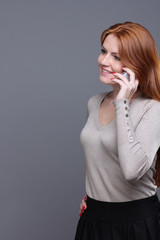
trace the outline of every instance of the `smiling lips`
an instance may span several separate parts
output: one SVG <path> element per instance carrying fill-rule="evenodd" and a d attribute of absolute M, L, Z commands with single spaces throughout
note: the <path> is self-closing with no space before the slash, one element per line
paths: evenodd
<path fill-rule="evenodd" d="M 110 72 L 104 69 L 101 69 L 101 73 L 104 75 L 113 74 L 113 72 Z"/>

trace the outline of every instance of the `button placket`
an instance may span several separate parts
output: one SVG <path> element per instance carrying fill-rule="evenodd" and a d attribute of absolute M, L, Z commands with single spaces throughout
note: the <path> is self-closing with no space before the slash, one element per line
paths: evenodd
<path fill-rule="evenodd" d="M 128 139 L 129 142 L 133 142 L 133 138 L 132 133 L 130 128 L 129 115 L 129 105 L 128 105 L 126 100 L 124 100 L 124 108 L 125 122 L 127 131 Z"/>

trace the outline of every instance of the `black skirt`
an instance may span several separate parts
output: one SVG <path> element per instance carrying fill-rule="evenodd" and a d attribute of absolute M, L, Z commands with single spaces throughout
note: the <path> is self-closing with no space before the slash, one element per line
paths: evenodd
<path fill-rule="evenodd" d="M 106 202 L 95 200 L 87 196 L 87 208 L 82 215 L 79 220 L 75 236 L 75 240 L 160 240 L 160 202 L 156 193 L 154 196 L 136 200 L 125 202 Z"/>

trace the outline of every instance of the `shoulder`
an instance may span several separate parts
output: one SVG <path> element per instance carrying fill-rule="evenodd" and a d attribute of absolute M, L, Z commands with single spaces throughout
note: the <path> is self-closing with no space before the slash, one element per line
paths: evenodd
<path fill-rule="evenodd" d="M 137 106 L 136 111 L 138 115 L 140 115 L 146 119 L 149 119 L 153 121 L 151 122 L 158 121 L 159 123 L 160 119 L 160 102 L 154 99 L 148 98 L 142 98 L 144 99 L 140 99 L 137 103 Z"/>
<path fill-rule="evenodd" d="M 108 92 L 104 92 L 98 93 L 90 97 L 88 101 L 88 106 L 89 106 L 104 98 L 109 92 L 108 90 Z"/>
<path fill-rule="evenodd" d="M 157 111 L 159 112 L 160 110 L 160 101 L 158 101 L 154 99 L 144 99 L 144 104 L 143 102 L 144 106 L 144 107 L 146 110 Z"/>
<path fill-rule="evenodd" d="M 107 93 L 105 92 L 100 92 L 102 93 L 98 93 L 90 97 L 87 104 L 88 113 L 96 108 L 97 104 L 104 98 Z"/>
<path fill-rule="evenodd" d="M 145 111 L 148 111 L 150 109 L 158 109 L 156 110 L 160 109 L 160 101 L 157 101 L 157 100 L 146 97 L 140 97 L 137 101 L 137 105 L 142 109 Z"/>
<path fill-rule="evenodd" d="M 152 117 L 156 116 L 155 117 L 160 119 L 160 102 L 154 99 L 153 99 L 151 100 L 150 101 L 150 102 L 148 106 L 149 112 L 150 112 L 150 116 Z"/>

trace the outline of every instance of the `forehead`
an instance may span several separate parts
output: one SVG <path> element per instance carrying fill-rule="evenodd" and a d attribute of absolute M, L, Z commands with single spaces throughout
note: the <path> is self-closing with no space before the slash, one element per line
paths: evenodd
<path fill-rule="evenodd" d="M 103 43 L 103 47 L 107 49 L 108 50 L 116 52 L 118 52 L 118 39 L 115 35 L 111 34 L 109 34 L 105 39 Z"/>

